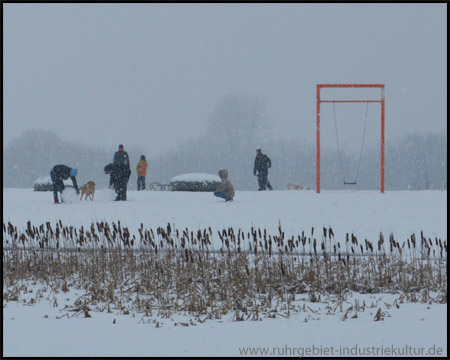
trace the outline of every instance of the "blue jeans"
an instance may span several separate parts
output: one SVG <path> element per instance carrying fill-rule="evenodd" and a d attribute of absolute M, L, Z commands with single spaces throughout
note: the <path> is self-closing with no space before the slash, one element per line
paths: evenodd
<path fill-rule="evenodd" d="M 145 176 L 138 176 L 137 185 L 137 189 L 138 191 L 143 190 L 145 190 Z"/>
<path fill-rule="evenodd" d="M 228 199 L 228 197 L 225 192 L 217 192 L 213 194 L 216 196 L 222 198 L 226 200 Z"/>

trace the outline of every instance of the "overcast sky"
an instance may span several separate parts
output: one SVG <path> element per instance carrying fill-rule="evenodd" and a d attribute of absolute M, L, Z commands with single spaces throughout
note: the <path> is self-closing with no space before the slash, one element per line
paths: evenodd
<path fill-rule="evenodd" d="M 210 116 L 218 102 L 226 95 L 245 95 L 258 96 L 266 102 L 271 136 L 282 139 L 299 139 L 315 143 L 316 83 L 380 83 L 386 86 L 386 140 L 411 132 L 426 131 L 437 133 L 447 132 L 447 3 L 404 4 L 370 3 L 352 4 L 115 4 L 3 4 L 3 145 L 26 129 L 33 128 L 53 129 L 66 140 L 99 145 L 114 152 L 119 144 L 140 144 L 151 156 L 174 148 L 178 142 L 195 137 L 205 131 Z"/>

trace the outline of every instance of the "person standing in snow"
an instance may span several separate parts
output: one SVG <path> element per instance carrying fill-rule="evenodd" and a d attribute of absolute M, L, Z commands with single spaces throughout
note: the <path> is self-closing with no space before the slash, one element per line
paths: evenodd
<path fill-rule="evenodd" d="M 129 180 L 131 173 L 129 155 L 124 149 L 123 145 L 120 143 L 118 150 L 114 155 L 113 162 L 117 176 L 116 185 L 115 183 L 115 188 L 117 195 L 115 201 L 126 201 L 127 197 L 126 194 L 127 188 L 127 184 Z"/>
<path fill-rule="evenodd" d="M 65 188 L 64 182 L 62 182 L 70 177 L 78 195 L 79 191 L 76 179 L 76 176 L 79 170 L 60 164 L 62 165 L 55 165 L 51 170 L 50 175 L 53 185 L 53 195 L 55 204 L 59 204 L 60 202 L 58 198 L 58 192 L 60 193 L 61 201 L 63 203 L 62 193 Z"/>
<path fill-rule="evenodd" d="M 137 175 L 138 179 L 137 180 L 137 189 L 138 191 L 143 190 L 145 190 L 145 180 L 147 172 L 148 164 L 144 155 L 141 155 L 140 160 L 136 167 Z"/>
<path fill-rule="evenodd" d="M 228 171 L 224 169 L 223 170 L 219 170 L 219 177 L 221 178 L 222 182 L 220 186 L 214 191 L 214 195 L 221 198 L 225 199 L 225 201 L 233 201 L 233 200 L 235 193 L 233 186 L 228 178 Z"/>
<path fill-rule="evenodd" d="M 110 179 L 108 188 L 116 190 L 116 194 L 119 186 L 118 183 L 118 178 L 116 168 L 114 164 L 112 163 L 109 164 L 104 167 L 105 176 L 106 175 L 110 175 Z"/>
<path fill-rule="evenodd" d="M 271 159 L 267 155 L 263 154 L 259 146 L 256 151 L 257 153 L 254 163 L 254 175 L 258 177 L 259 191 L 266 190 L 266 188 L 273 191 L 273 189 L 268 180 L 268 170 L 271 166 Z"/>

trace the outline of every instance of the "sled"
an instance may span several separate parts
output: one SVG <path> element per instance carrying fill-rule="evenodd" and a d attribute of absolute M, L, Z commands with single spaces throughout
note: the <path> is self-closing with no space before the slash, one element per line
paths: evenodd
<path fill-rule="evenodd" d="M 287 186 L 288 190 L 310 190 L 312 189 L 302 186 L 289 183 Z"/>
<path fill-rule="evenodd" d="M 162 184 L 159 182 L 154 182 L 150 184 L 150 188 L 153 190 L 158 191 L 170 191 L 171 189 L 171 185 L 169 184 Z"/>

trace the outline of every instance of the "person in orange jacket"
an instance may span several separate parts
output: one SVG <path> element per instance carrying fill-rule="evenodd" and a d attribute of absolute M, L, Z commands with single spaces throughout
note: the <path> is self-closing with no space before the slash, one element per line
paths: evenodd
<path fill-rule="evenodd" d="M 140 160 L 136 167 L 137 175 L 138 179 L 137 180 L 137 190 L 145 190 L 145 179 L 147 172 L 148 164 L 146 160 L 144 155 L 141 155 Z"/>

